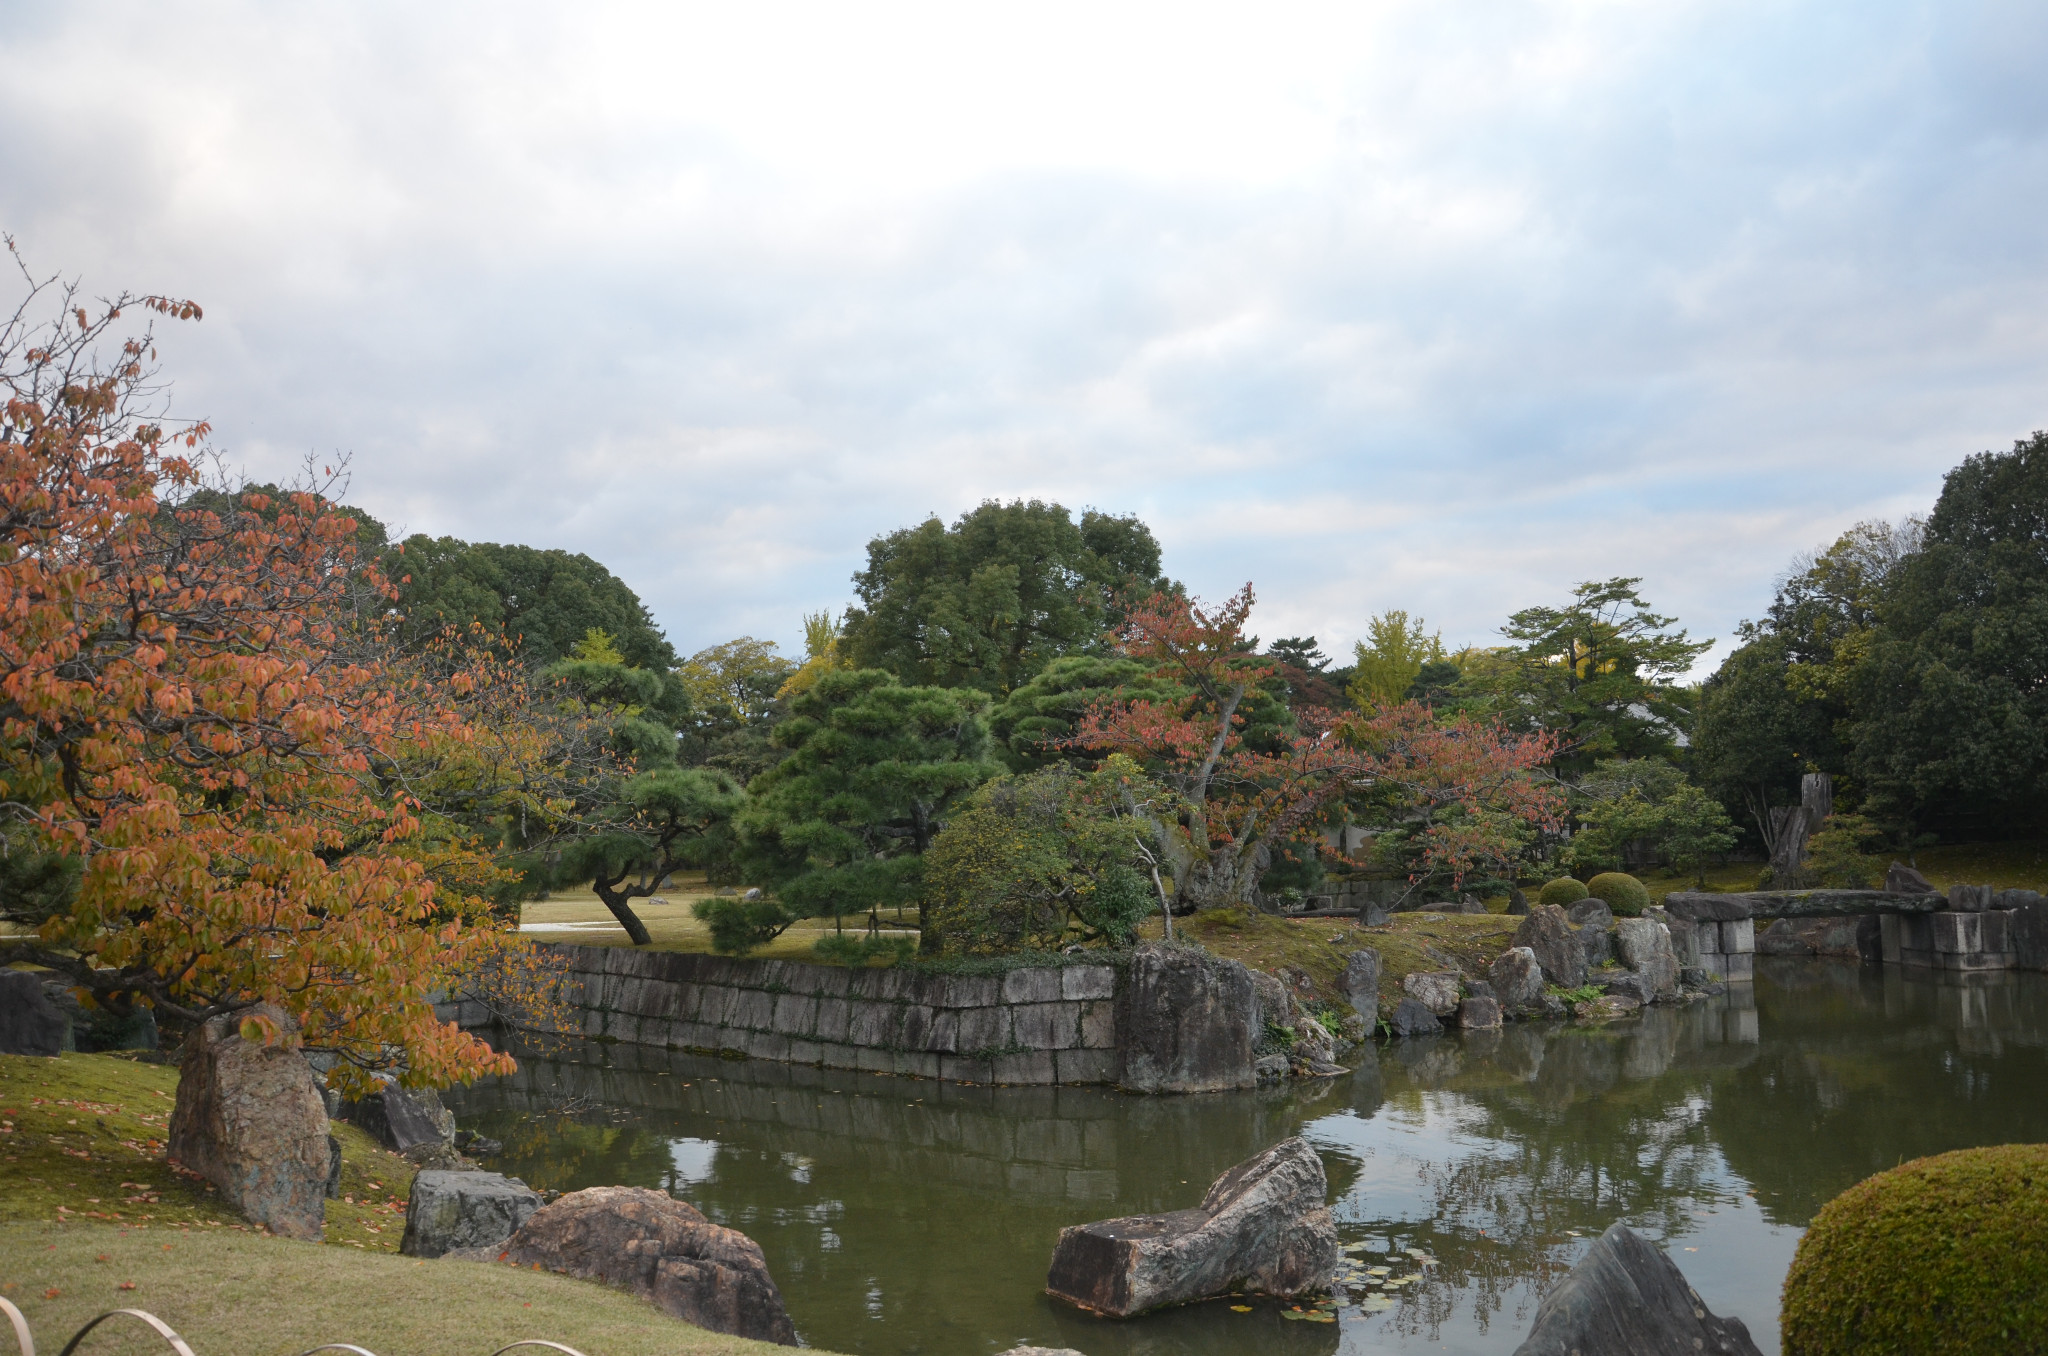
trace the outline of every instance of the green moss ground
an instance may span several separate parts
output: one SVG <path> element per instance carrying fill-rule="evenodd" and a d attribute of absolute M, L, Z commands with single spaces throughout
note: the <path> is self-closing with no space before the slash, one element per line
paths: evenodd
<path fill-rule="evenodd" d="M 1176 932 L 1219 956 L 1236 959 L 1253 968 L 1277 973 L 1288 967 L 1307 974 L 1318 997 L 1336 1006 L 1348 1003 L 1338 983 L 1350 952 L 1367 946 L 1378 951 L 1382 959 L 1381 990 L 1383 1010 L 1389 1010 L 1402 996 L 1401 982 L 1407 974 L 1456 969 L 1478 978 L 1510 943 L 1519 919 L 1498 915 L 1402 913 L 1385 926 L 1364 928 L 1351 919 L 1292 919 L 1233 910 L 1209 910 L 1176 921 Z M 1156 920 L 1147 925 L 1147 935 L 1158 937 L 1161 927 Z"/>
<path fill-rule="evenodd" d="M 135 1228 L 90 1223 L 0 1223 L 0 1290 L 27 1314 L 40 1349 L 55 1351 L 88 1319 L 113 1308 L 140 1308 L 159 1316 L 187 1339 L 197 1356 L 288 1356 L 328 1342 L 350 1342 L 385 1356 L 484 1356 L 512 1342 L 533 1337 L 564 1343 L 592 1356 L 763 1356 L 788 1349 L 707 1332 L 667 1317 L 629 1294 L 552 1274 L 444 1260 L 432 1262 L 190 1225 Z M 132 1320 L 113 1320 L 87 1339 L 91 1356 L 163 1356 L 167 1346 Z"/>

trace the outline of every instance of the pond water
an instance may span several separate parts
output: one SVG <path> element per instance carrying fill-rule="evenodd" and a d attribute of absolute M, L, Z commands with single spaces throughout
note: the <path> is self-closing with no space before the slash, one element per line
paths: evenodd
<path fill-rule="evenodd" d="M 1859 1179 L 1909 1158 L 1971 1145 L 2048 1140 L 2048 975 L 2000 974 L 1961 981 L 1841 962 L 1759 960 L 1757 982 L 1716 999 L 1598 1028 L 1529 1025 L 1385 1045 L 1347 1077 L 1240 1094 L 1145 1098 L 1089 1089 L 991 1089 L 601 1046 L 523 1055 L 518 1074 L 450 1096 L 464 1123 L 507 1144 L 490 1166 L 556 1190 L 611 1183 L 666 1188 L 759 1241 L 806 1344 L 861 1356 L 980 1356 L 1023 1342 L 1112 1356 L 1158 1353 L 1512 1352 L 1542 1292 L 1615 1219 L 1664 1244 L 1712 1309 L 1744 1319 L 1764 1350 L 1775 1353 L 1778 1290 L 1802 1230 L 1820 1204 Z M 1041 1294 L 1050 1249 L 1061 1227 L 1101 1217 L 1188 1207 L 1230 1165 L 1296 1132 L 1323 1154 L 1341 1236 L 1361 1261 L 1419 1280 L 1355 1298 L 1332 1322 L 1304 1321 L 1271 1300 L 1217 1301 L 1124 1322 L 1091 1318 Z"/>

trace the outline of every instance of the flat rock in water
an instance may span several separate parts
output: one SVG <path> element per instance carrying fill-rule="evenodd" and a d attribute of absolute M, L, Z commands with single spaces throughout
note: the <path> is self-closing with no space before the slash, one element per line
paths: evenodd
<path fill-rule="evenodd" d="M 1583 946 L 1561 907 L 1554 905 L 1538 905 L 1522 920 L 1514 935 L 1512 946 L 1532 951 L 1547 981 L 1565 988 L 1576 988 L 1586 983 L 1586 968 Z"/>
<path fill-rule="evenodd" d="M 414 1257 L 435 1258 L 454 1250 L 484 1248 L 503 1243 L 543 1205 L 540 1196 L 522 1182 L 493 1172 L 428 1170 L 417 1173 L 410 1192 L 400 1253 Z"/>
<path fill-rule="evenodd" d="M 1513 1356 L 1761 1356 L 1741 1320 L 1714 1316 L 1668 1256 L 1619 1223 L 1608 1228 L 1560 1283 L 1541 1301 L 1529 1334 Z"/>
<path fill-rule="evenodd" d="M 1099 1221 L 1062 1230 L 1055 1248 L 1047 1280 L 1047 1293 L 1099 1313 L 1117 1318 L 1242 1290 L 1287 1297 L 1328 1286 L 1342 1258 L 1333 1219 L 1325 1203 L 1327 1180 L 1320 1159 L 1303 1138 L 1293 1137 L 1245 1161 L 1216 1180 L 1195 1209 Z"/>
<path fill-rule="evenodd" d="M 1456 1012 L 1461 996 L 1462 978 L 1458 972 L 1439 972 L 1411 973 L 1403 978 L 1403 989 L 1408 996 L 1428 1007 L 1432 1013 L 1441 1018 Z"/>
<path fill-rule="evenodd" d="M 65 1049 L 70 1032 L 70 1021 L 49 998 L 39 977 L 30 971 L 0 970 L 0 1054 L 48 1057 L 55 1057 Z"/>
<path fill-rule="evenodd" d="M 1413 997 L 1403 997 L 1388 1020 L 1389 1028 L 1395 1037 L 1404 1037 L 1435 1033 L 1442 1031 L 1442 1023 L 1430 1008 Z"/>
<path fill-rule="evenodd" d="M 697 1208 L 655 1190 L 626 1187 L 598 1187 L 570 1193 L 534 1212 L 500 1248 L 500 1257 L 509 1265 L 531 1266 L 628 1289 L 674 1317 L 711 1331 L 796 1346 L 796 1333 L 758 1244 L 741 1232 L 711 1223 Z"/>
<path fill-rule="evenodd" d="M 1482 1029 L 1499 1028 L 1502 1024 L 1502 1015 L 1499 1003 L 1491 997 L 1476 996 L 1464 999 L 1459 1006 L 1457 1017 L 1459 1026 L 1466 1029 Z"/>
<path fill-rule="evenodd" d="M 262 1004 L 248 1012 L 212 1018 L 186 1040 L 168 1136 L 167 1157 L 214 1183 L 224 1199 L 247 1218 L 284 1237 L 320 1239 L 331 1163 L 327 1109 L 309 1066 L 295 1047 L 296 1024 L 281 1009 Z M 238 1031 L 243 1017 L 267 1016 L 282 1036 L 273 1044 L 244 1040 Z"/>

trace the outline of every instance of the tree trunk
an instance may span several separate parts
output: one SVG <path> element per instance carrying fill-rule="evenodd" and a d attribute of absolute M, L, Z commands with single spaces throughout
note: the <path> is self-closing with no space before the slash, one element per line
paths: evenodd
<path fill-rule="evenodd" d="M 1806 811 L 1806 832 L 1809 836 L 1819 830 L 1824 820 L 1832 814 L 1833 810 L 1831 775 L 1824 773 L 1810 773 L 1802 776 L 1801 791 L 1802 808 Z"/>
<path fill-rule="evenodd" d="M 630 896 L 598 882 L 594 882 L 594 888 L 600 899 L 625 930 L 634 946 L 645 946 L 651 942 L 651 936 L 630 905 Z"/>
<path fill-rule="evenodd" d="M 1808 832 L 1806 807 L 1802 806 L 1772 807 L 1768 812 L 1771 825 L 1771 861 L 1774 885 L 1778 888 L 1792 888 L 1802 876 L 1805 843 Z"/>

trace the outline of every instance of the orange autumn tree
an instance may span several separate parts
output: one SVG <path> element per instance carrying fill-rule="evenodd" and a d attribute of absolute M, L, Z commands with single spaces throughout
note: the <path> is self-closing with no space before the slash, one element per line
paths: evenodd
<path fill-rule="evenodd" d="M 1213 610 L 1183 595 L 1158 594 L 1132 609 L 1119 635 L 1120 651 L 1150 667 L 1155 681 L 1175 697 L 1109 698 L 1094 705 L 1066 745 L 1138 757 L 1183 799 L 1177 820 L 1159 825 L 1164 854 L 1173 867 L 1175 911 L 1251 903 L 1274 847 L 1287 839 L 1308 839 L 1339 802 L 1369 803 L 1390 816 L 1421 824 L 1422 869 L 1460 876 L 1510 853 L 1523 826 L 1555 827 L 1564 806 L 1556 788 L 1532 774 L 1554 754 L 1553 735 L 1520 733 L 1465 717 L 1444 721 L 1414 702 L 1367 715 L 1298 708 L 1291 728 L 1247 737 L 1246 699 L 1275 674 L 1274 662 L 1255 654 L 1243 631 L 1255 598 L 1249 585 Z"/>
<path fill-rule="evenodd" d="M 0 937 L 0 961 L 29 961 L 59 970 L 93 1001 L 118 1008 L 137 1000 L 186 1023 L 273 1002 L 298 1019 L 306 1041 L 346 1056 L 344 1080 L 400 1059 L 410 1081 L 441 1084 L 511 1068 L 511 1060 L 434 1016 L 428 995 L 463 974 L 504 960 L 507 944 L 479 903 L 436 891 L 414 842 L 421 810 L 399 776 L 411 748 L 461 736 L 459 675 L 445 684 L 383 661 L 388 590 L 353 554 L 354 522 L 317 494 L 195 496 L 204 424 L 173 429 L 154 417 L 150 334 L 120 339 L 124 311 L 198 319 L 198 306 L 159 297 L 125 297 L 86 308 L 73 288 L 31 284 L 29 299 L 0 332 L 0 736 L 0 790 L 9 847 L 40 852 L 70 870 L 71 888 L 29 936 Z M 56 317 L 38 321 L 30 308 L 54 300 Z"/>

